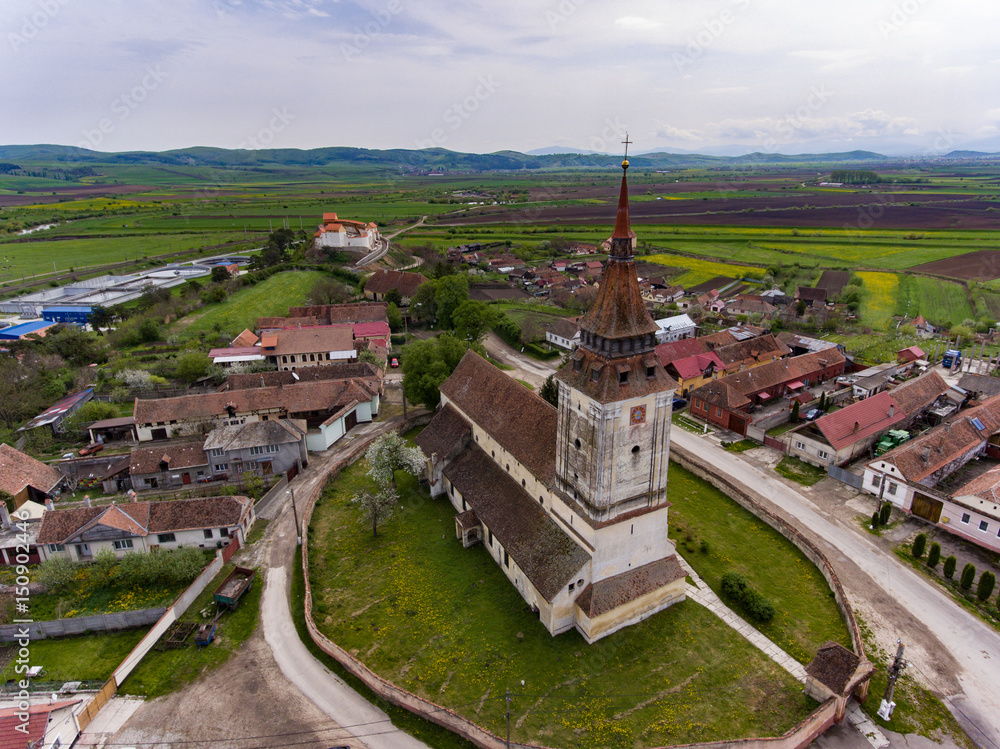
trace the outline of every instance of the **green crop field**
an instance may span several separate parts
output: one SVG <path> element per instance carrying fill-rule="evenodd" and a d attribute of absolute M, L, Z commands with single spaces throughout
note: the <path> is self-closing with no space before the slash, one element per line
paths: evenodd
<path fill-rule="evenodd" d="M 246 328 L 253 329 L 259 316 L 285 316 L 290 306 L 296 306 L 305 304 L 308 293 L 319 280 L 328 276 L 318 271 L 285 271 L 253 286 L 241 288 L 224 301 L 207 307 L 200 311 L 180 320 L 175 324 L 173 332 L 186 337 L 214 331 L 219 331 L 234 337 Z"/>
<path fill-rule="evenodd" d="M 955 324 L 960 324 L 967 319 L 975 319 L 976 315 L 973 310 L 966 288 L 960 284 L 921 276 L 902 275 L 898 286 L 896 314 L 912 317 L 922 315 L 931 323 L 945 327 Z"/>

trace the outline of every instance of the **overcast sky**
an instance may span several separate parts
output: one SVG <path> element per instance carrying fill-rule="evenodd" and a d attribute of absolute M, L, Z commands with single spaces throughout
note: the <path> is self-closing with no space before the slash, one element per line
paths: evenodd
<path fill-rule="evenodd" d="M 716 152 L 725 147 L 792 153 L 865 148 L 891 153 L 942 153 L 968 146 L 1000 151 L 1000 4 L 994 0 L 546 0 L 370 0 L 3 0 L 0 53 L 3 88 L 0 143 L 50 143 L 79 145 L 104 151 L 157 150 L 203 145 L 233 148 L 351 146 L 378 148 L 443 147 L 473 153 L 561 146 L 618 153 L 626 129 L 639 152 L 659 149 Z"/>

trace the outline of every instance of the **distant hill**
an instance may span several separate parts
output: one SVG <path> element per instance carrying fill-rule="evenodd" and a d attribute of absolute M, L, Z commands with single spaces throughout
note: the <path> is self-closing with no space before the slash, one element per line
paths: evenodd
<path fill-rule="evenodd" d="M 999 154 L 980 151 L 966 150 L 957 150 L 948 153 L 943 158 L 955 159 L 978 158 L 994 158 L 1000 155 Z"/>
<path fill-rule="evenodd" d="M 193 166 L 264 169 L 286 167 L 368 166 L 414 172 L 466 172 L 617 168 L 622 160 L 620 155 L 580 152 L 526 154 L 514 151 L 503 151 L 487 154 L 462 153 L 440 148 L 416 150 L 399 149 L 381 150 L 345 147 L 330 147 L 311 149 L 269 149 L 255 150 L 196 147 L 158 152 L 146 151 L 107 153 L 70 146 L 43 144 L 0 146 L 0 161 L 78 164 L 97 163 L 185 167 Z M 756 153 L 733 157 L 658 152 L 633 156 L 629 161 L 636 168 L 671 169 L 699 167 L 720 168 L 765 164 L 867 163 L 885 161 L 888 157 L 869 151 L 854 151 L 845 153 L 791 155 Z"/>

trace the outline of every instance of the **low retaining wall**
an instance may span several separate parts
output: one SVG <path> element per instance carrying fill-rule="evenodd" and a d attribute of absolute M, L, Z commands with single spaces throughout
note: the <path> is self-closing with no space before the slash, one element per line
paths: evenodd
<path fill-rule="evenodd" d="M 315 505 L 325 486 L 320 484 L 308 498 L 303 518 L 302 543 L 302 560 L 305 586 L 304 615 L 309 636 L 317 646 L 380 697 L 449 730 L 483 749 L 504 749 L 508 746 L 518 749 L 549 749 L 540 745 L 512 742 L 508 745 L 505 740 L 451 710 L 412 693 L 380 676 L 320 632 L 312 616 L 312 594 L 309 578 L 308 531 Z M 831 699 L 821 705 L 802 721 L 780 737 L 713 742 L 683 745 L 692 749 L 803 749 L 836 721 L 836 701 Z M 328 480 L 361 457 L 378 434 L 356 445 L 338 461 L 330 466 Z M 402 421 L 396 430 L 402 432 L 430 420 L 429 413 Z M 667 746 L 658 749 L 673 749 Z"/>
<path fill-rule="evenodd" d="M 282 475 L 281 479 L 263 496 L 257 501 L 254 508 L 255 514 L 259 515 L 268 509 L 271 503 L 285 491 L 289 483 L 286 475 Z"/>
<path fill-rule="evenodd" d="M 167 610 L 165 607 L 147 609 L 36 622 L 25 625 L 0 625 L 0 642 L 11 642 L 23 637 L 26 631 L 32 641 L 54 637 L 78 635 L 90 632 L 113 631 L 147 626 L 159 620 Z"/>
<path fill-rule="evenodd" d="M 715 467 L 703 462 L 690 452 L 675 443 L 671 447 L 671 459 L 686 469 L 710 483 L 757 517 L 779 532 L 796 546 L 820 570 L 834 594 L 839 609 L 848 627 L 855 654 L 865 658 L 864 645 L 856 619 L 837 575 L 829 561 L 817 546 L 784 519 L 766 507 L 762 502 L 765 498 L 718 471 Z"/>

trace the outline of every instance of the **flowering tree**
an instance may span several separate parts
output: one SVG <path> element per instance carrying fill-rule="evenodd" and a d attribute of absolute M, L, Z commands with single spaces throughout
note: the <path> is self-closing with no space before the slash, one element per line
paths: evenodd
<path fill-rule="evenodd" d="M 371 524 L 374 538 L 377 534 L 378 524 L 391 516 L 398 501 L 398 494 L 395 476 L 395 471 L 402 470 L 413 475 L 419 474 L 425 463 L 425 459 L 420 449 L 409 445 L 397 432 L 388 432 L 377 439 L 365 453 L 370 467 L 368 473 L 377 485 L 375 491 L 363 490 L 351 498 L 352 502 L 359 506 L 362 512 L 362 521 Z"/>

